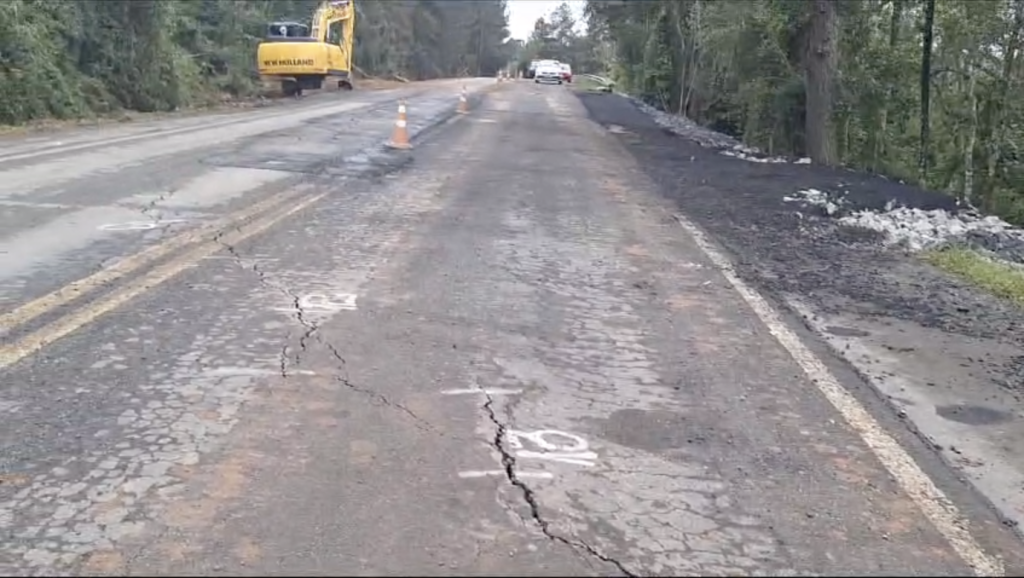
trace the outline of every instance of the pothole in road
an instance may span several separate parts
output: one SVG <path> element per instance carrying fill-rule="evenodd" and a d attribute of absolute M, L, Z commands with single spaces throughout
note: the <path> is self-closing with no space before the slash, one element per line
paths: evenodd
<path fill-rule="evenodd" d="M 664 410 L 620 409 L 603 418 L 592 420 L 598 425 L 602 439 L 627 447 L 652 452 L 657 452 L 680 449 L 692 444 L 706 444 L 715 433 L 711 424 L 689 421 L 681 414 Z"/>
<path fill-rule="evenodd" d="M 829 326 L 824 329 L 832 335 L 843 337 L 866 337 L 870 335 L 869 332 L 853 328 L 838 326 Z"/>
<path fill-rule="evenodd" d="M 949 420 L 968 425 L 991 425 L 1012 420 L 1014 416 L 1011 413 L 982 406 L 973 405 L 951 404 L 953 405 L 936 406 L 935 411 L 937 415 Z"/>

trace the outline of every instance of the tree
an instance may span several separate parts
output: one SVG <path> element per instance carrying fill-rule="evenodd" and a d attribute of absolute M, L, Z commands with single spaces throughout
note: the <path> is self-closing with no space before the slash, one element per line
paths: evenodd
<path fill-rule="evenodd" d="M 524 71 L 532 60 L 541 58 L 558 60 L 572 65 L 575 70 L 584 71 L 596 71 L 602 69 L 604 65 L 599 55 L 600 49 L 608 44 L 592 35 L 581 35 L 576 32 L 577 21 L 569 4 L 564 1 L 554 9 L 548 17 L 537 19 L 529 39 L 519 51 L 515 53 L 519 68 Z"/>
<path fill-rule="evenodd" d="M 1024 44 L 1024 0 L 615 0 L 589 0 L 587 4 L 588 36 L 603 69 L 613 76 L 619 86 L 653 104 L 729 133 L 773 154 L 811 156 L 819 162 L 868 169 L 946 192 L 1013 221 L 1024 224 L 1024 103 L 1017 97 L 1024 85 L 1021 51 Z"/>
<path fill-rule="evenodd" d="M 837 65 L 836 21 L 836 7 L 832 0 L 808 0 L 810 11 L 809 32 L 804 66 L 806 82 L 806 125 L 807 155 L 817 163 L 831 165 L 837 161 L 835 148 L 833 120 L 834 79 Z"/>
<path fill-rule="evenodd" d="M 920 82 L 920 111 L 919 115 L 920 129 L 919 156 L 918 167 L 920 180 L 924 180 L 927 176 L 930 120 L 930 103 L 932 68 L 931 63 L 932 59 L 935 9 L 935 0 L 925 0 L 924 21 L 922 28 L 922 48 Z"/>
<path fill-rule="evenodd" d="M 310 20 L 319 0 L 10 0 L 0 3 L 0 123 L 13 124 L 45 117 L 74 117 L 123 109 L 154 111 L 218 102 L 226 96 L 243 97 L 258 93 L 259 83 L 255 71 L 255 50 L 269 20 Z M 375 75 L 421 79 L 470 73 L 492 75 L 511 59 L 513 46 L 509 46 L 505 0 L 357 0 L 356 50 L 355 62 L 361 71 Z"/>

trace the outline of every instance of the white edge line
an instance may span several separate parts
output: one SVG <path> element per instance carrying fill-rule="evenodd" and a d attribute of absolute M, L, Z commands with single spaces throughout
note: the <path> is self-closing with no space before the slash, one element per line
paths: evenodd
<path fill-rule="evenodd" d="M 443 395 L 464 395 L 475 394 L 498 395 L 515 395 L 520 394 L 524 391 L 521 389 L 487 389 L 467 388 L 465 389 L 453 389 L 443 390 L 439 393 Z"/>
<path fill-rule="evenodd" d="M 488 477 L 488 476 L 503 477 L 507 475 L 504 470 L 471 470 L 458 472 L 458 476 L 464 479 Z M 554 477 L 552 472 L 519 472 L 518 470 L 515 474 L 517 478 L 527 478 L 550 479 Z"/>
<path fill-rule="evenodd" d="M 859 435 L 898 483 L 964 561 L 971 566 L 977 576 L 1004 576 L 1006 570 L 998 558 L 988 555 L 967 529 L 968 523 L 956 506 L 934 483 L 902 446 L 877 422 L 854 396 L 843 387 L 829 369 L 805 346 L 797 335 L 785 325 L 777 311 L 759 294 L 748 286 L 738 277 L 731 262 L 711 244 L 705 234 L 683 215 L 675 215 L 677 221 L 729 283 L 750 307 L 779 343 L 784 347 L 810 380 Z"/>

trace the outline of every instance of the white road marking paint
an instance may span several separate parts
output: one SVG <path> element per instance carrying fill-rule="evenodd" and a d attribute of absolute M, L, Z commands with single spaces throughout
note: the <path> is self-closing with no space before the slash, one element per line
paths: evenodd
<path fill-rule="evenodd" d="M 972 567 L 977 576 L 1004 576 L 1006 570 L 998 558 L 988 555 L 967 529 L 969 524 L 949 498 L 941 491 L 894 437 L 888 434 L 855 397 L 843 387 L 832 373 L 784 322 L 776 310 L 760 295 L 741 280 L 729 260 L 714 247 L 703 232 L 685 217 L 676 214 L 676 219 L 723 276 L 751 308 L 779 343 L 784 347 L 810 380 L 840 413 L 851 428 L 855 430 L 902 488 L 914 501 L 965 562 Z"/>
<path fill-rule="evenodd" d="M 357 310 L 356 302 L 357 298 L 357 294 L 341 293 L 336 293 L 329 296 L 325 294 L 317 293 L 301 296 L 298 300 L 297 306 L 305 313 L 334 313 L 345 310 Z M 272 310 L 285 313 L 295 313 L 296 307 L 277 307 Z"/>
<path fill-rule="evenodd" d="M 557 430 L 539 430 L 531 432 L 527 432 L 516 430 L 507 430 L 509 445 L 514 449 L 522 449 L 524 446 L 521 440 L 526 440 L 547 451 L 578 452 L 583 452 L 589 450 L 589 445 L 586 440 L 577 435 L 564 432 Z M 571 439 L 574 445 L 567 446 L 547 440 L 545 436 L 558 436 Z"/>
<path fill-rule="evenodd" d="M 21 407 L 23 403 L 12 401 L 6 401 L 0 398 L 0 413 L 14 413 L 18 411 Z"/>
<path fill-rule="evenodd" d="M 507 473 L 503 470 L 472 470 L 458 472 L 458 476 L 463 479 L 489 477 L 489 476 L 498 477 L 505 477 Z M 517 471 L 515 474 L 517 478 L 529 478 L 550 479 L 554 477 L 552 473 L 548 472 L 521 472 Z"/>
<path fill-rule="evenodd" d="M 259 368 L 231 367 L 219 367 L 203 371 L 203 375 L 214 376 L 251 376 L 255 377 L 264 376 L 277 376 L 281 375 L 280 370 L 276 370 Z M 318 374 L 311 370 L 295 370 L 289 369 L 289 374 L 298 375 L 314 376 Z"/>
<path fill-rule="evenodd" d="M 594 466 L 598 456 L 595 452 L 589 451 L 589 443 L 584 439 L 577 435 L 557 430 L 540 430 L 529 432 L 514 430 L 507 430 L 506 435 L 509 446 L 516 451 L 516 459 L 542 459 L 590 467 Z M 525 449 L 524 439 L 544 451 L 536 451 Z M 570 439 L 573 444 L 567 445 L 548 438 L 559 437 Z"/>
<path fill-rule="evenodd" d="M 279 262 L 279 259 L 271 258 L 256 258 L 248 257 L 240 259 L 234 255 L 228 254 L 215 254 L 203 258 L 202 260 L 223 260 L 235 262 L 243 261 L 252 264 L 274 264 Z"/>
<path fill-rule="evenodd" d="M 85 207 L 85 205 L 77 205 L 56 203 L 21 201 L 7 200 L 0 200 L 0 206 L 21 207 L 47 209 L 72 210 L 81 209 Z"/>
<path fill-rule="evenodd" d="M 106 224 L 100 225 L 97 229 L 105 231 L 139 231 L 155 229 L 167 225 L 186 222 L 184 219 L 167 219 L 169 220 L 136 221 L 124 223 Z"/>
<path fill-rule="evenodd" d="M 314 293 L 306 295 L 300 298 L 298 302 L 298 306 L 305 311 L 324 311 L 333 312 L 343 310 L 356 310 L 356 305 L 357 295 L 346 293 L 336 293 L 330 296 L 323 294 Z"/>
<path fill-rule="evenodd" d="M 474 394 L 497 395 L 512 395 L 521 394 L 523 390 L 519 389 L 492 389 L 468 388 L 466 389 L 453 389 L 443 390 L 439 393 L 443 395 L 461 395 Z"/>
<path fill-rule="evenodd" d="M 538 459 L 554 461 L 587 467 L 592 467 L 596 465 L 597 454 L 593 452 L 563 453 L 549 452 L 538 452 L 526 450 L 520 450 L 516 452 L 516 459 Z"/>

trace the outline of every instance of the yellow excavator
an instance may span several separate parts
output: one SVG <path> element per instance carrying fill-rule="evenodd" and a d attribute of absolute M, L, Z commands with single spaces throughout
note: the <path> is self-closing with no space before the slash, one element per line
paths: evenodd
<path fill-rule="evenodd" d="M 352 79 L 355 13 L 354 0 L 325 0 L 319 5 L 312 18 L 312 31 L 304 24 L 296 22 L 273 22 L 268 24 L 266 37 L 257 47 L 258 72 L 263 80 L 278 81 L 284 94 L 288 96 L 301 96 L 303 90 L 321 88 L 325 79 L 336 79 L 341 90 L 351 90 L 353 86 Z"/>

